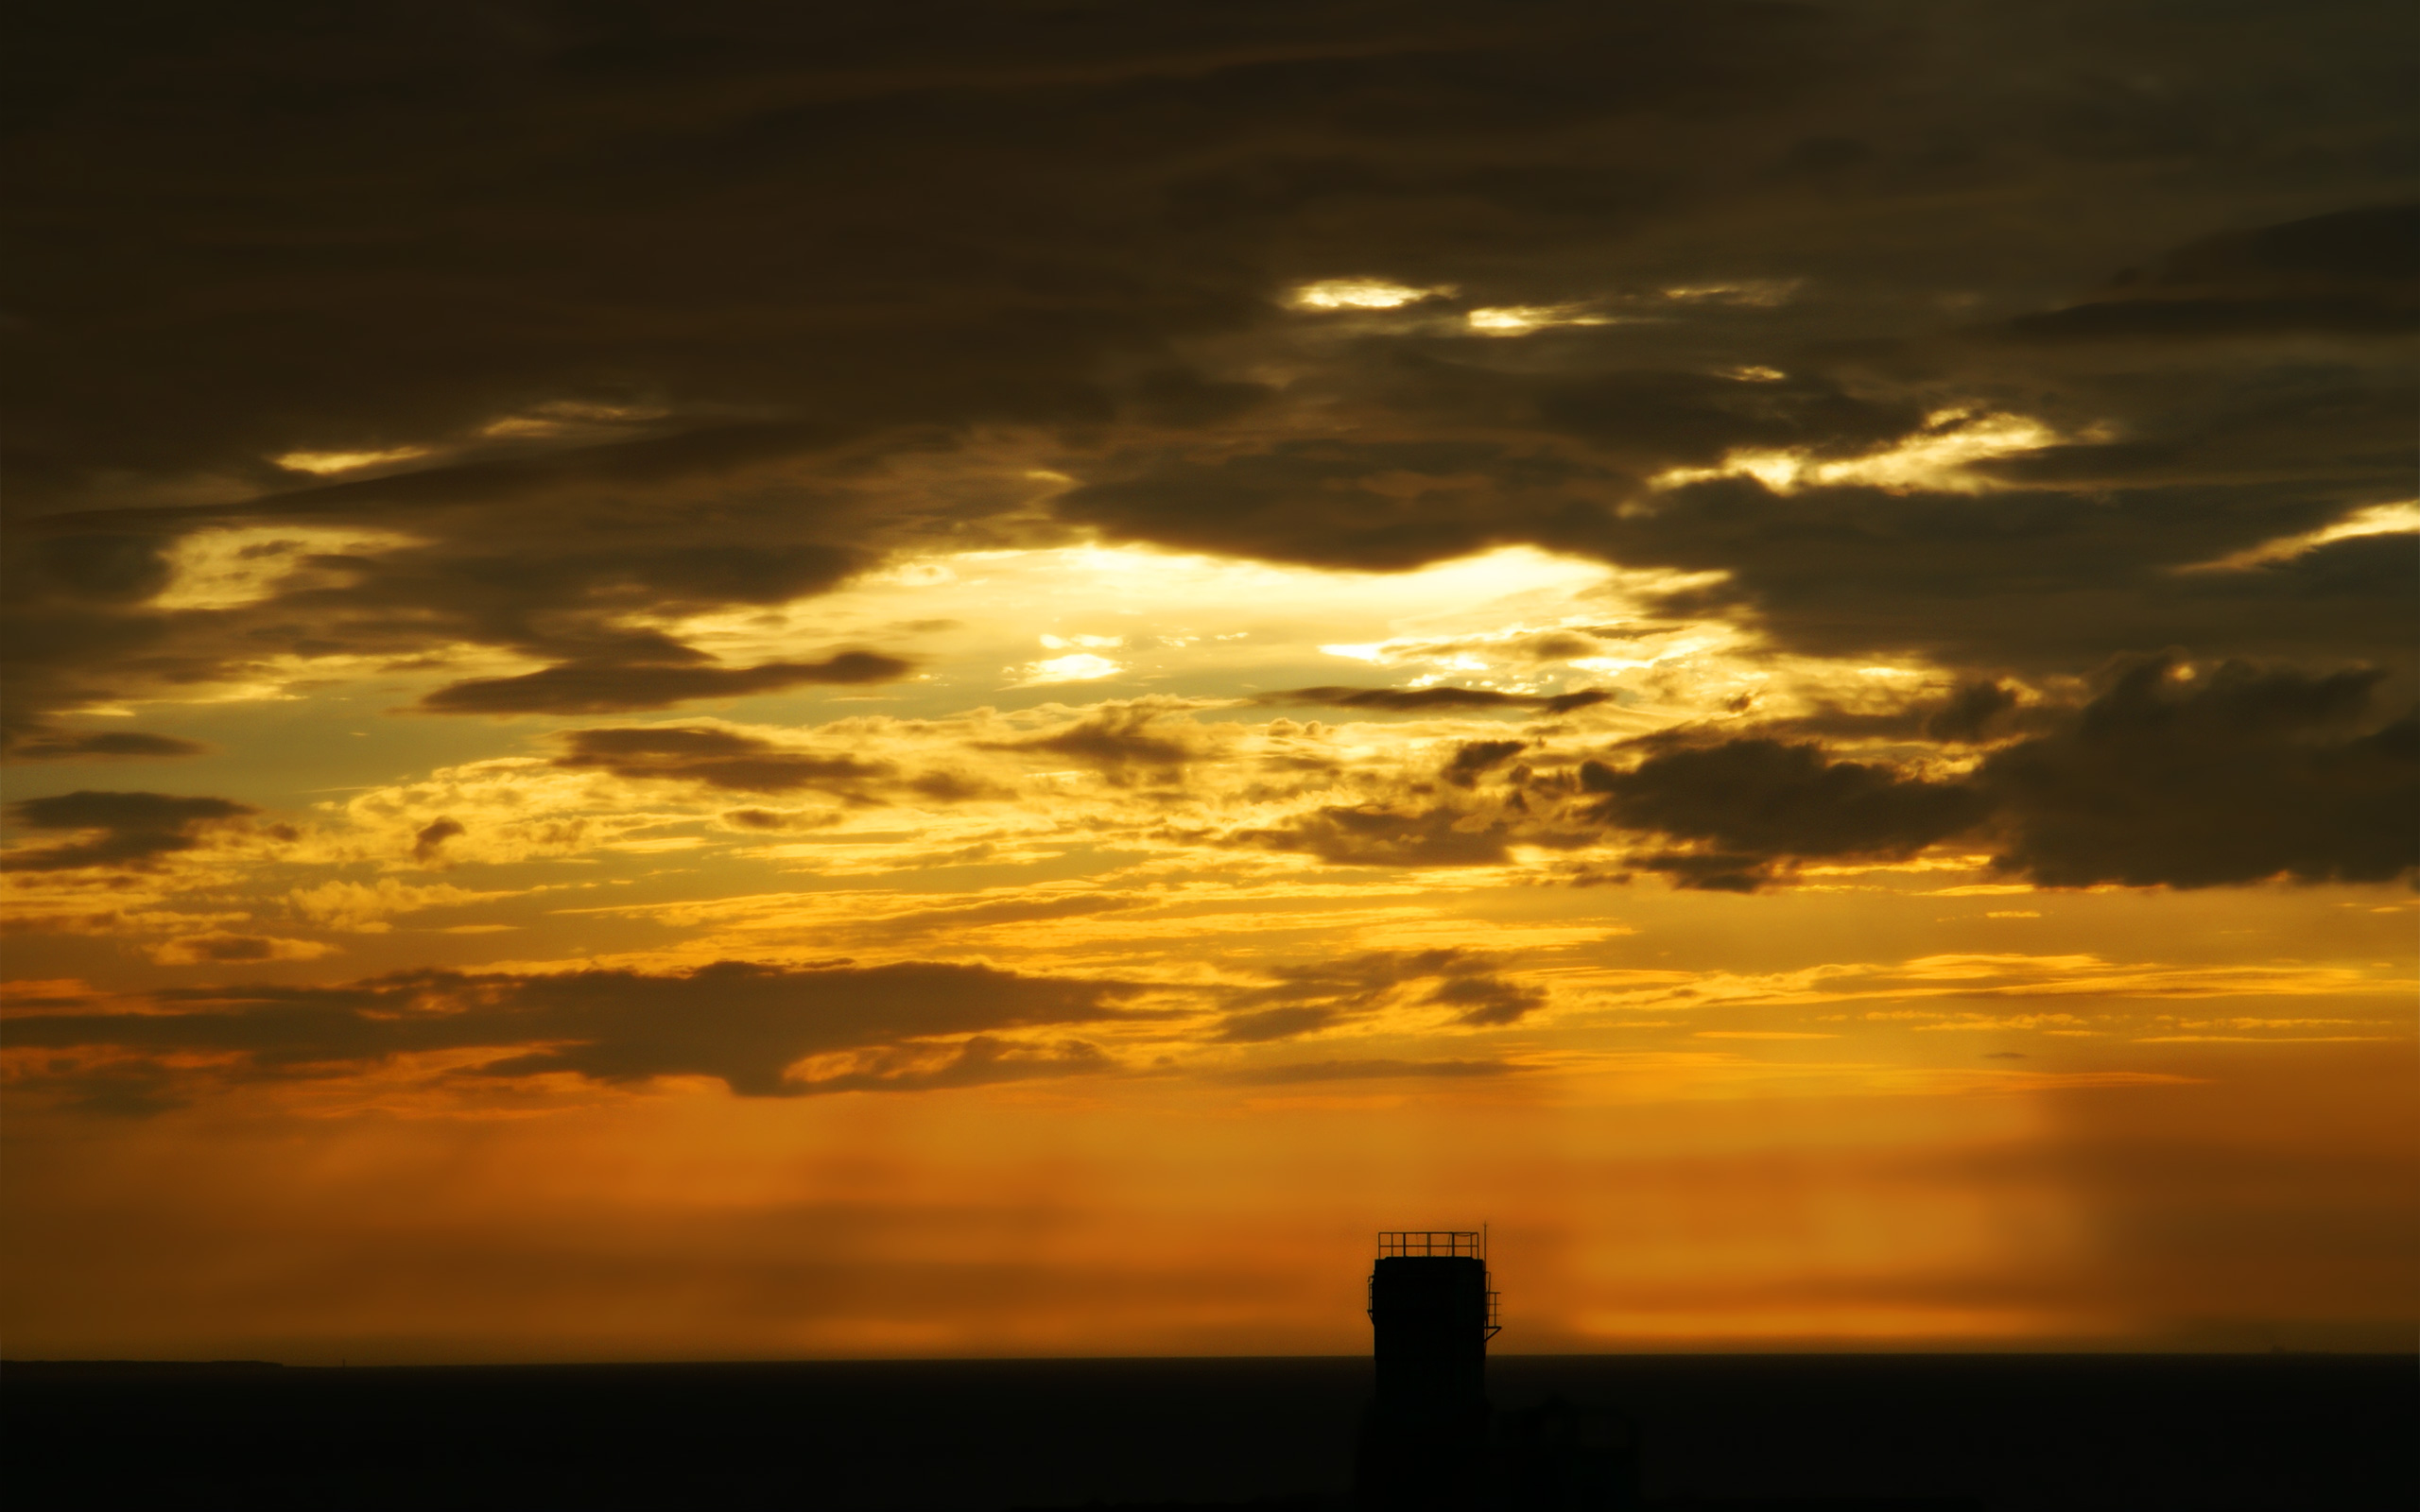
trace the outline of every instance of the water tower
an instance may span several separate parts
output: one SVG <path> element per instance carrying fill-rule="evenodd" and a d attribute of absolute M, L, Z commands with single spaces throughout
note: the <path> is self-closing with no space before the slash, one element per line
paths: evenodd
<path fill-rule="evenodd" d="M 1357 1466 L 1357 1503 L 1372 1512 L 1469 1506 L 1485 1494 L 1489 1414 L 1484 1377 L 1487 1341 L 1498 1332 L 1495 1293 L 1490 1287 L 1483 1231 L 1428 1230 L 1380 1233 L 1369 1288 L 1369 1314 L 1374 1328 L 1375 1394 Z"/>

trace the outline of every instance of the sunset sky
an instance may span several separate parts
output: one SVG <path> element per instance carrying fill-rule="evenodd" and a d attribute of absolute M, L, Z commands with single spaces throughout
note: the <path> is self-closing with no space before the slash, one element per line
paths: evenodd
<path fill-rule="evenodd" d="M 10 1357 L 262 1357 L 299 1362 L 1358 1351 L 1373 1230 L 1490 1226 L 1509 1351 L 1783 1348 L 2410 1349 L 2420 1306 L 2420 518 L 2413 443 L 2420 24 L 2404 4 L 2084 3 L 463 5 L 59 7 L 12 52 L 7 576 L 6 1084 L 0 1344 Z"/>

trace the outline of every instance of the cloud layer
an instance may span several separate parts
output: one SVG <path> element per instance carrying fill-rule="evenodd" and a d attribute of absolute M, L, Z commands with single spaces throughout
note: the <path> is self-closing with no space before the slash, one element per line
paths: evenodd
<path fill-rule="evenodd" d="M 2408 694 L 2414 595 L 2395 550 L 2351 541 L 2232 576 L 2172 575 L 2410 491 L 2411 209 L 2389 174 L 2403 22 L 2360 6 L 2162 27 L 2125 6 L 2076 37 L 1953 6 L 1910 22 L 1872 6 L 1544 6 L 1481 29 L 1448 9 L 1310 6 L 1249 20 L 1182 9 L 1060 25 L 942 3 L 845 26 L 744 5 L 669 22 L 450 9 L 296 30 L 238 7 L 207 37 L 46 24 L 27 48 L 26 257 L 43 311 L 14 370 L 56 376 L 20 401 L 11 701 L 22 755 L 179 755 L 182 737 L 60 728 L 60 712 L 188 685 L 296 677 L 305 663 L 461 665 L 418 707 L 442 713 L 612 713 L 899 676 L 905 659 L 882 646 L 721 663 L 680 622 L 821 593 L 904 546 L 1063 538 L 1069 529 L 1268 560 L 1392 571 L 1512 542 L 1720 576 L 1700 595 L 1804 650 L 2073 674 L 2117 651 L 2282 657 L 2391 666 Z M 1039 508 L 993 455 L 1010 438 L 1068 485 Z M 204 537 L 234 566 L 196 587 Z M 1941 83 L 1917 96 L 1883 84 L 1910 69 Z"/>
<path fill-rule="evenodd" d="M 667 977 L 612 971 L 533 976 L 419 972 L 344 987 L 169 994 L 158 1004 L 168 1012 L 32 1015 L 10 1020 L 10 1041 L 20 1046 L 218 1058 L 221 1074 L 243 1078 L 330 1075 L 403 1057 L 472 1052 L 471 1074 L 506 1077 L 567 1073 L 606 1083 L 668 1076 L 712 1076 L 741 1096 L 792 1096 L 822 1091 L 956 1086 L 1103 1070 L 1111 1063 L 1098 1047 L 1071 1040 L 1030 1044 L 1001 1040 L 994 1031 L 1096 1023 L 1122 1016 L 1117 1004 L 1136 989 L 1125 984 L 1039 978 L 967 966 L 920 963 L 793 970 L 725 961 Z M 797 1062 L 821 1056 L 821 1067 L 795 1075 Z"/>

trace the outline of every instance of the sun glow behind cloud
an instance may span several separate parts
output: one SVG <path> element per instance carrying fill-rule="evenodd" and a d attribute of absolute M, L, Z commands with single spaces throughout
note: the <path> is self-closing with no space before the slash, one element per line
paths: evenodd
<path fill-rule="evenodd" d="M 1973 464 L 2054 445 L 2064 438 L 2039 421 L 2019 415 L 1948 408 L 1927 416 L 1925 429 L 1886 447 L 1850 457 L 1821 458 L 1805 450 L 1756 449 L 1733 451 L 1714 467 L 1671 469 L 1654 477 L 1653 486 L 1661 490 L 1728 476 L 1752 476 L 1775 492 L 1789 493 L 1807 487 L 1862 485 L 1896 490 L 1920 488 L 1953 492 L 1975 492 L 1999 486 L 1988 476 L 1970 471 Z"/>
<path fill-rule="evenodd" d="M 414 538 L 397 531 L 302 524 L 238 526 L 198 530 L 180 537 L 167 552 L 170 580 L 152 602 L 162 610 L 227 610 L 260 601 L 291 585 L 298 576 L 315 575 L 326 581 L 342 581 L 343 569 L 314 560 L 379 554 L 415 545 Z"/>
<path fill-rule="evenodd" d="M 1614 323 L 1614 317 L 1594 311 L 1583 305 L 1487 307 L 1471 310 L 1465 318 L 1470 329 L 1480 334 L 1494 335 L 1517 335 L 1559 326 L 1597 326 Z"/>
<path fill-rule="evenodd" d="M 303 451 L 283 454 L 271 459 L 275 465 L 289 471 L 320 475 L 336 474 L 420 459 L 430 455 L 430 448 L 415 445 L 355 451 Z"/>
<path fill-rule="evenodd" d="M 1290 301 L 1299 308 L 1318 310 L 1380 310 L 1399 307 L 1426 298 L 1454 293 L 1450 287 L 1424 288 L 1409 286 L 1375 279 L 1338 279 L 1305 284 L 1294 291 Z"/>
<path fill-rule="evenodd" d="M 898 624 L 926 624 L 916 644 L 929 647 L 925 696 L 943 694 L 961 662 L 969 667 L 968 696 L 1006 666 L 1019 686 L 1126 676 L 1210 696 L 1245 692 L 1256 677 L 1292 676 L 1318 663 L 1321 644 L 1373 627 L 1431 636 L 1499 632 L 1509 621 L 1603 616 L 1689 578 L 1664 572 L 1629 573 L 1527 547 L 1507 548 L 1401 573 L 1349 573 L 1098 543 L 1030 550 L 935 554 L 904 560 L 774 619 L 761 611 L 700 616 L 675 621 L 668 629 L 735 663 L 794 653 L 802 641 L 873 640 Z M 1036 642 L 1052 657 L 1032 659 Z"/>
<path fill-rule="evenodd" d="M 1012 686 L 1027 687 L 1058 683 L 1095 680 L 1115 675 L 1126 669 L 1121 663 L 1089 653 L 1075 653 L 1027 664 L 1022 668 L 1023 678 Z"/>
<path fill-rule="evenodd" d="M 2331 542 L 2380 535 L 2420 532 L 2420 500 L 2368 506 L 2325 527 L 2256 544 L 2209 562 L 2191 564 L 2177 571 L 2188 573 L 2239 572 L 2270 563 L 2288 561 Z"/>

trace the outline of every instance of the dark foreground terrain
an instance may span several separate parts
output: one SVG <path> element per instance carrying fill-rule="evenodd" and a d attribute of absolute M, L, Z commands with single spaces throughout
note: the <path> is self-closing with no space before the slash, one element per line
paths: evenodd
<path fill-rule="evenodd" d="M 15 1506 L 922 1508 L 944 1509 L 1240 1503 L 1280 1509 L 1340 1506 L 1371 1367 L 1366 1358 L 370 1368 L 15 1363 L 0 1366 L 7 1493 Z M 1629 1418 L 1640 1444 L 1640 1486 L 1649 1505 L 2037 1508 L 2394 1508 L 2420 1505 L 2420 1375 L 2405 1357 L 1618 1356 L 1499 1358 L 1490 1365 L 1490 1394 L 1500 1410 L 1560 1396 Z"/>

